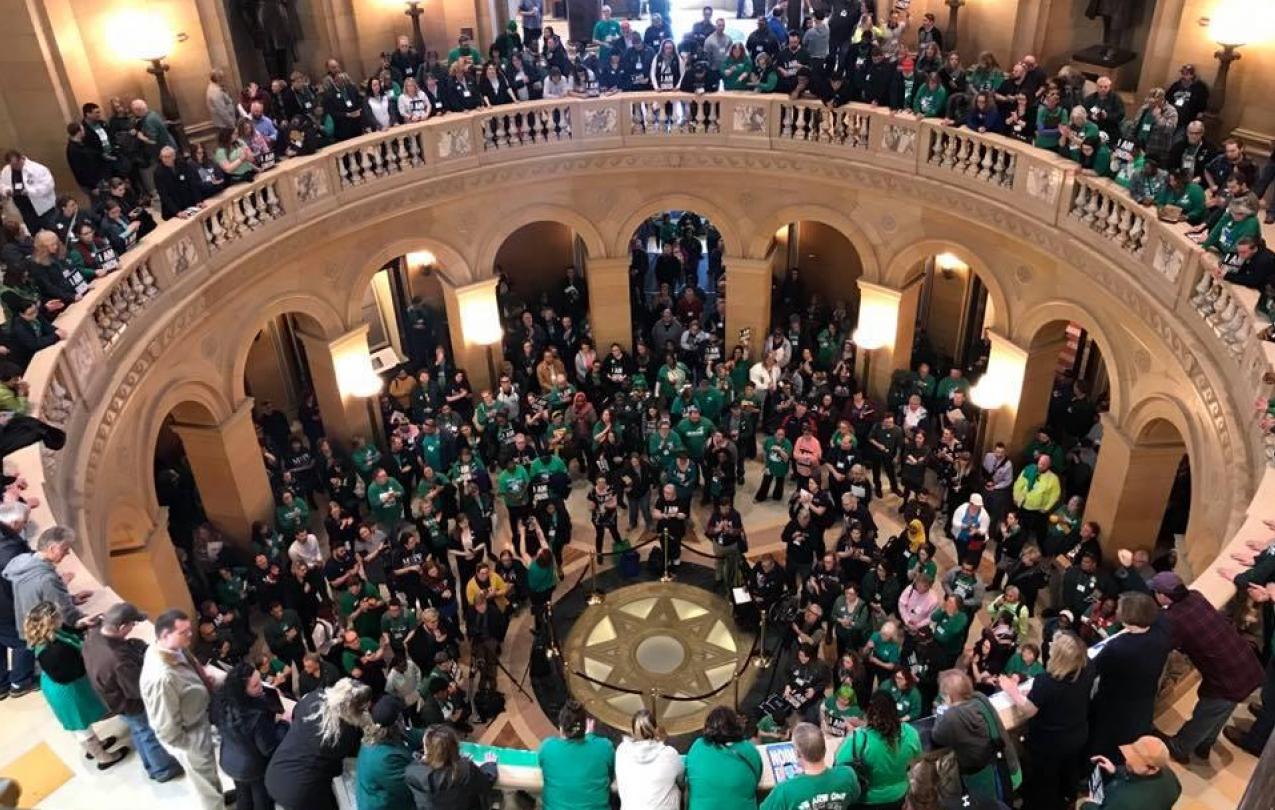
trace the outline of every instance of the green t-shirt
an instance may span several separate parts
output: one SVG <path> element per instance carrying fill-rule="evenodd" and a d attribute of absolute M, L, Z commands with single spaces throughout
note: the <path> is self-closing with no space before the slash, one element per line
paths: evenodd
<path fill-rule="evenodd" d="M 761 759 L 756 747 L 746 740 L 719 747 L 699 737 L 693 743 L 686 757 L 686 774 L 688 789 L 688 810 L 755 810 L 757 786 L 763 771 Z"/>
<path fill-rule="evenodd" d="M 381 632 L 387 635 L 392 643 L 396 645 L 401 645 L 417 623 L 415 611 L 408 609 L 403 609 L 397 619 L 387 613 L 383 614 L 380 620 Z"/>
<path fill-rule="evenodd" d="M 901 691 L 893 679 L 883 683 L 879 690 L 889 695 L 894 702 L 898 713 L 901 718 L 905 717 L 912 721 L 920 718 L 921 706 L 921 697 L 918 689 L 914 687 L 906 692 Z"/>
<path fill-rule="evenodd" d="M 648 457 L 652 463 L 665 467 L 671 466 L 674 462 L 678 453 L 685 448 L 683 442 L 677 431 L 670 430 L 667 436 L 661 435 L 658 431 L 650 435 L 647 442 Z"/>
<path fill-rule="evenodd" d="M 379 648 L 379 644 L 373 639 L 366 637 L 361 637 L 359 641 L 359 652 L 356 654 L 353 650 L 345 649 L 342 654 L 342 663 L 344 671 L 347 675 L 352 674 L 353 670 L 360 666 L 360 660 L 364 654 L 374 652 Z"/>
<path fill-rule="evenodd" d="M 556 736 L 548 738 L 541 744 L 538 755 L 543 781 L 542 801 L 544 810 L 610 810 L 610 789 L 614 771 L 615 749 L 609 740 L 588 733 L 582 739 L 570 740 Z"/>
<path fill-rule="evenodd" d="M 785 476 L 789 468 L 789 463 L 793 449 L 792 443 L 786 438 L 779 440 L 772 436 L 766 439 L 763 444 L 763 451 L 767 474 L 776 477 Z"/>
<path fill-rule="evenodd" d="M 846 738 L 835 755 L 835 764 L 847 765 L 858 760 L 867 779 L 868 788 L 863 798 L 866 804 L 883 804 L 898 801 L 906 795 L 909 789 L 908 767 L 922 752 L 919 734 L 913 726 L 906 723 L 901 726 L 899 740 L 892 746 L 875 729 L 865 728 Z"/>
<path fill-rule="evenodd" d="M 846 721 L 852 718 L 863 717 L 863 712 L 856 703 L 852 702 L 844 709 L 838 706 L 836 695 L 827 695 L 822 704 L 823 714 L 826 719 L 829 729 L 843 735 L 850 729 Z"/>
<path fill-rule="evenodd" d="M 1034 678 L 1044 672 L 1044 665 L 1038 660 L 1028 665 L 1024 660 L 1020 651 L 1014 653 L 1007 663 L 1004 670 L 1004 674 L 1011 676 L 1020 676 L 1022 680 Z"/>
<path fill-rule="evenodd" d="M 965 640 L 965 633 L 969 620 L 964 611 L 959 611 L 955 614 L 950 616 L 940 607 L 932 614 L 931 619 L 935 641 L 946 652 L 952 655 L 959 655 Z"/>
<path fill-rule="evenodd" d="M 356 470 L 365 481 L 370 481 L 374 472 L 381 459 L 381 452 L 374 445 L 366 445 L 353 451 L 351 459 Z"/>
<path fill-rule="evenodd" d="M 355 594 L 346 589 L 341 590 L 337 595 L 336 600 L 338 611 L 343 619 L 348 618 L 355 610 L 362 599 L 367 598 L 381 598 L 378 589 L 370 583 L 365 582 Z M 370 610 L 363 613 L 353 620 L 353 628 L 363 637 L 379 637 L 381 627 L 380 618 L 380 612 Z"/>
<path fill-rule="evenodd" d="M 286 537 L 292 537 L 298 529 L 304 528 L 308 523 L 311 511 L 304 501 L 294 498 L 291 505 L 279 504 L 276 509 L 276 527 L 281 534 Z"/>
<path fill-rule="evenodd" d="M 833 766 L 816 775 L 803 774 L 780 783 L 771 791 L 762 805 L 762 810 L 849 810 L 856 805 L 860 791 L 858 778 L 852 769 L 842 766 Z"/>
<path fill-rule="evenodd" d="M 519 507 L 524 506 L 528 503 L 530 492 L 530 475 L 524 467 L 517 465 L 500 473 L 498 481 L 498 492 L 507 507 Z"/>
<path fill-rule="evenodd" d="M 676 430 L 685 444 L 687 451 L 692 458 L 698 461 L 702 459 L 707 441 L 715 429 L 712 421 L 702 415 L 698 422 L 694 422 L 688 418 L 684 418 L 678 423 Z"/>
<path fill-rule="evenodd" d="M 403 508 L 404 492 L 402 485 L 397 479 L 389 477 L 384 484 L 373 482 L 367 489 L 367 498 L 371 513 L 376 522 L 388 530 L 403 520 L 404 512 Z"/>
<path fill-rule="evenodd" d="M 891 664 L 896 663 L 900 660 L 901 650 L 899 644 L 893 641 L 885 641 L 879 632 L 874 632 L 870 638 L 873 648 L 872 655 L 880 661 Z"/>

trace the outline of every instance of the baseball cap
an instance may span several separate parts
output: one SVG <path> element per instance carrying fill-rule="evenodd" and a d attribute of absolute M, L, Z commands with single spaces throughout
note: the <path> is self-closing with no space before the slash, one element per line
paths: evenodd
<path fill-rule="evenodd" d="M 126 624 L 136 623 L 147 620 L 147 615 L 141 611 L 134 605 L 128 602 L 121 602 L 113 605 L 104 612 L 102 620 L 103 626 L 114 628 L 118 628 Z"/>
<path fill-rule="evenodd" d="M 403 701 L 394 695 L 383 695 L 373 706 L 370 713 L 371 718 L 377 725 L 385 727 L 390 726 L 397 722 L 402 715 L 405 708 Z"/>
<path fill-rule="evenodd" d="M 981 507 L 984 505 L 982 496 L 978 493 L 973 493 L 969 498 L 969 503 L 975 506 Z"/>
<path fill-rule="evenodd" d="M 1162 594 L 1169 595 L 1183 588 L 1184 584 L 1180 577 L 1176 574 L 1170 571 L 1163 571 L 1153 576 L 1149 582 L 1149 586 L 1153 592 Z"/>
<path fill-rule="evenodd" d="M 1147 735 L 1139 738 L 1131 743 L 1119 746 L 1119 750 L 1125 759 L 1126 763 L 1139 763 L 1159 769 L 1164 769 L 1168 767 L 1170 753 L 1164 741 L 1154 736 Z"/>

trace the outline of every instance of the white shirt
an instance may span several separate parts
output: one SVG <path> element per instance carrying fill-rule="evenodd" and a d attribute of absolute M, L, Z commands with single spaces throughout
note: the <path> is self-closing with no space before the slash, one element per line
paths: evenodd
<path fill-rule="evenodd" d="M 684 764 L 674 748 L 655 740 L 636 741 L 626 737 L 616 750 L 615 759 L 615 777 L 622 810 L 679 810 L 681 796 L 676 782 L 684 773 Z"/>
<path fill-rule="evenodd" d="M 304 540 L 294 540 L 289 547 L 288 556 L 294 562 L 301 563 L 309 567 L 314 567 L 322 565 L 324 561 L 323 553 L 315 534 L 307 534 Z"/>
<path fill-rule="evenodd" d="M 546 78 L 544 82 L 543 97 L 547 99 L 553 99 L 566 97 L 571 89 L 570 83 L 563 77 L 556 83 L 550 78 Z"/>
<path fill-rule="evenodd" d="M 779 366 L 777 364 L 767 369 L 763 360 L 751 366 L 749 373 L 749 380 L 754 383 L 757 390 L 771 392 L 777 388 L 781 375 Z"/>
<path fill-rule="evenodd" d="M 56 195 L 54 179 L 50 171 L 42 165 L 26 157 L 19 179 L 23 186 L 24 191 L 37 215 L 42 216 L 55 207 Z M 6 164 L 0 171 L 0 194 L 12 194 L 15 179 L 10 166 Z"/>

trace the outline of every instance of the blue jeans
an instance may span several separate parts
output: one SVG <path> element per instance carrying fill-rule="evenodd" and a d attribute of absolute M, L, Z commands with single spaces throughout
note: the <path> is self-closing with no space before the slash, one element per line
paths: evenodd
<path fill-rule="evenodd" d="M 148 776 L 153 779 L 167 779 L 181 771 L 181 767 L 177 760 L 168 752 L 156 738 L 144 712 L 134 714 L 121 714 L 120 716 L 129 729 L 132 740 L 141 759 Z"/>
<path fill-rule="evenodd" d="M 24 688 L 33 682 L 35 663 L 34 654 L 17 634 L 16 629 L 8 627 L 0 627 L 0 647 L 4 648 L 0 653 L 0 688 Z"/>

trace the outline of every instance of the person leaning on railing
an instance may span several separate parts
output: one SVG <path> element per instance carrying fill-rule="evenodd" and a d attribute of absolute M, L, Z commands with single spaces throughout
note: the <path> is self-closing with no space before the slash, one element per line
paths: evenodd
<path fill-rule="evenodd" d="M 537 757 L 543 780 L 542 802 L 544 810 L 610 810 L 610 788 L 615 769 L 615 749 L 610 741 L 593 733 L 595 722 L 576 699 L 570 699 L 563 705 L 558 717 L 559 734 L 542 741 Z"/>

